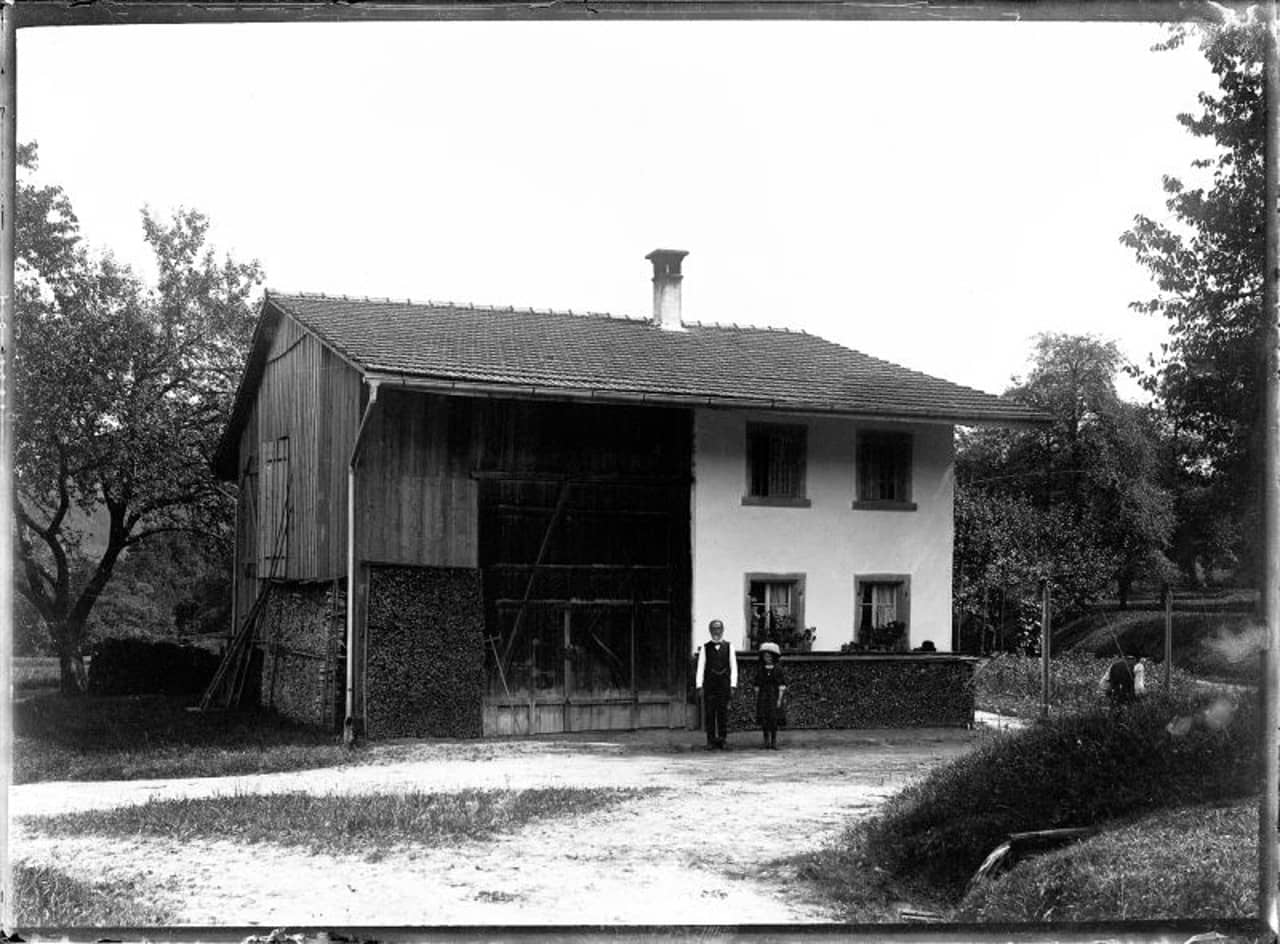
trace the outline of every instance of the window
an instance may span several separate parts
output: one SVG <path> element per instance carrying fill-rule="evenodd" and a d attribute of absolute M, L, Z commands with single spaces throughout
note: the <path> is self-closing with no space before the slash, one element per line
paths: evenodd
<path fill-rule="evenodd" d="M 743 504 L 769 504 L 806 506 L 810 503 L 805 497 L 805 469 L 807 438 L 807 429 L 803 425 L 753 424 L 747 426 L 747 492 Z"/>
<path fill-rule="evenodd" d="M 909 577 L 905 575 L 864 575 L 855 578 L 855 622 L 854 641 L 860 648 L 878 651 L 906 651 L 908 647 Z"/>
<path fill-rule="evenodd" d="M 916 506 L 911 500 L 912 439 L 909 433 L 881 431 L 863 431 L 858 434 L 856 454 L 857 480 L 857 495 L 853 507 L 892 510 L 914 510 Z"/>
<path fill-rule="evenodd" d="M 746 578 L 748 645 L 753 650 L 766 641 L 775 641 L 784 648 L 797 648 L 804 627 L 803 614 L 804 576 L 800 574 L 748 574 Z"/>

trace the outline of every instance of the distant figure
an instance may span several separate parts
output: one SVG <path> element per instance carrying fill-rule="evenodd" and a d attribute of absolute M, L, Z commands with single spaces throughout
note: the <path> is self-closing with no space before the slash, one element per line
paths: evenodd
<path fill-rule="evenodd" d="M 777 730 L 784 721 L 783 702 L 786 689 L 786 683 L 778 663 L 781 657 L 780 647 L 774 642 L 764 642 L 759 649 L 759 662 L 754 681 L 757 692 L 756 717 L 763 734 L 765 749 L 777 749 Z"/>
<path fill-rule="evenodd" d="M 1112 703 L 1116 705 L 1128 704 L 1134 701 L 1136 695 L 1134 661 L 1126 658 L 1122 658 L 1112 663 L 1107 672 L 1106 680 L 1107 694 Z"/>

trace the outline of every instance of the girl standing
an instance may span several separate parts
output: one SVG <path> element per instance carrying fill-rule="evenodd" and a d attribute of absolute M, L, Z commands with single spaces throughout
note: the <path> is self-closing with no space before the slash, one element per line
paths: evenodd
<path fill-rule="evenodd" d="M 786 686 L 779 664 L 781 653 L 779 646 L 772 642 L 764 642 L 759 649 L 759 662 L 754 681 L 757 692 L 756 717 L 763 733 L 765 749 L 777 749 L 776 739 L 778 728 L 783 721 L 783 702 Z"/>

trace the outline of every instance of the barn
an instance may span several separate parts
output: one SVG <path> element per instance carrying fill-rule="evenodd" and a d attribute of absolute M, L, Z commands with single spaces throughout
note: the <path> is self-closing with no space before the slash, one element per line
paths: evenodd
<path fill-rule="evenodd" d="M 937 692 L 962 689 L 964 661 L 949 655 L 954 425 L 1036 423 L 1044 418 L 1022 405 L 906 369 L 802 332 L 687 322 L 681 312 L 682 251 L 653 251 L 654 313 L 644 318 L 267 292 L 215 468 L 239 489 L 234 590 L 235 637 L 208 701 L 254 699 L 302 721 L 344 727 L 349 736 L 472 736 L 685 726 L 697 721 L 690 697 L 690 657 L 708 621 L 719 617 L 742 650 L 777 638 L 809 671 L 820 726 L 892 722 L 903 691 L 934 692 L 897 720 L 938 721 L 927 706 L 952 704 Z"/>

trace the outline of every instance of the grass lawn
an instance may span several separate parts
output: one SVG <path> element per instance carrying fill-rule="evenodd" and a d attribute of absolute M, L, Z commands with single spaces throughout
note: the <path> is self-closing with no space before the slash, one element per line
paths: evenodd
<path fill-rule="evenodd" d="M 984 659 L 976 668 L 973 680 L 976 707 L 980 710 L 1031 719 L 1040 717 L 1041 687 L 1041 663 L 1039 657 L 1010 653 L 1002 653 Z M 1050 711 L 1053 716 L 1096 710 L 1106 698 L 1099 688 L 1099 681 L 1115 658 L 1095 656 L 1088 652 L 1074 651 L 1055 655 L 1050 661 Z M 1195 691 L 1197 677 L 1175 665 L 1171 674 L 1172 692 L 1175 696 L 1183 696 Z M 1163 667 L 1148 665 L 1146 684 L 1149 693 L 1162 692 Z"/>
<path fill-rule="evenodd" d="M 168 904 L 149 900 L 138 882 L 131 880 L 87 883 L 71 877 L 53 867 L 28 865 L 20 862 L 14 865 L 11 872 L 14 901 L 15 923 L 20 927 L 71 927 L 90 928 L 115 927 L 156 927 L 171 923 L 176 914 Z"/>
<path fill-rule="evenodd" d="M 1172 614 L 1172 637 L 1175 665 L 1203 677 L 1243 682 L 1256 682 L 1259 671 L 1259 651 L 1265 640 L 1265 629 L 1251 612 L 1195 607 L 1175 609 Z M 1164 611 L 1156 609 L 1134 609 L 1124 610 L 1098 609 L 1054 632 L 1054 653 L 1087 652 L 1111 659 L 1120 653 L 1163 661 L 1165 622 Z"/>
<path fill-rule="evenodd" d="M 54 836 L 94 834 L 115 837 L 143 836 L 184 841 L 222 839 L 243 843 L 269 843 L 300 847 L 317 854 L 366 852 L 375 854 L 391 845 L 434 846 L 461 839 L 484 839 L 496 833 L 517 830 L 528 822 L 584 814 L 658 792 L 656 788 L 555 788 L 516 790 L 472 789 L 443 793 L 414 792 L 402 794 L 310 794 L 304 792 L 153 801 L 119 808 L 22 819 L 23 825 Z"/>
<path fill-rule="evenodd" d="M 345 748 L 336 734 L 287 721 L 271 713 L 204 713 L 188 711 L 196 697 L 132 696 L 64 698 L 56 692 L 42 692 L 13 702 L 15 738 L 14 780 L 16 784 L 56 780 L 100 780 L 216 776 L 301 769 L 360 762 L 363 753 Z"/>
<path fill-rule="evenodd" d="M 12 666 L 14 690 L 18 692 L 29 692 L 54 690 L 58 688 L 60 680 L 59 660 L 55 657 L 14 657 Z M 90 660 L 86 659 L 86 670 Z"/>

